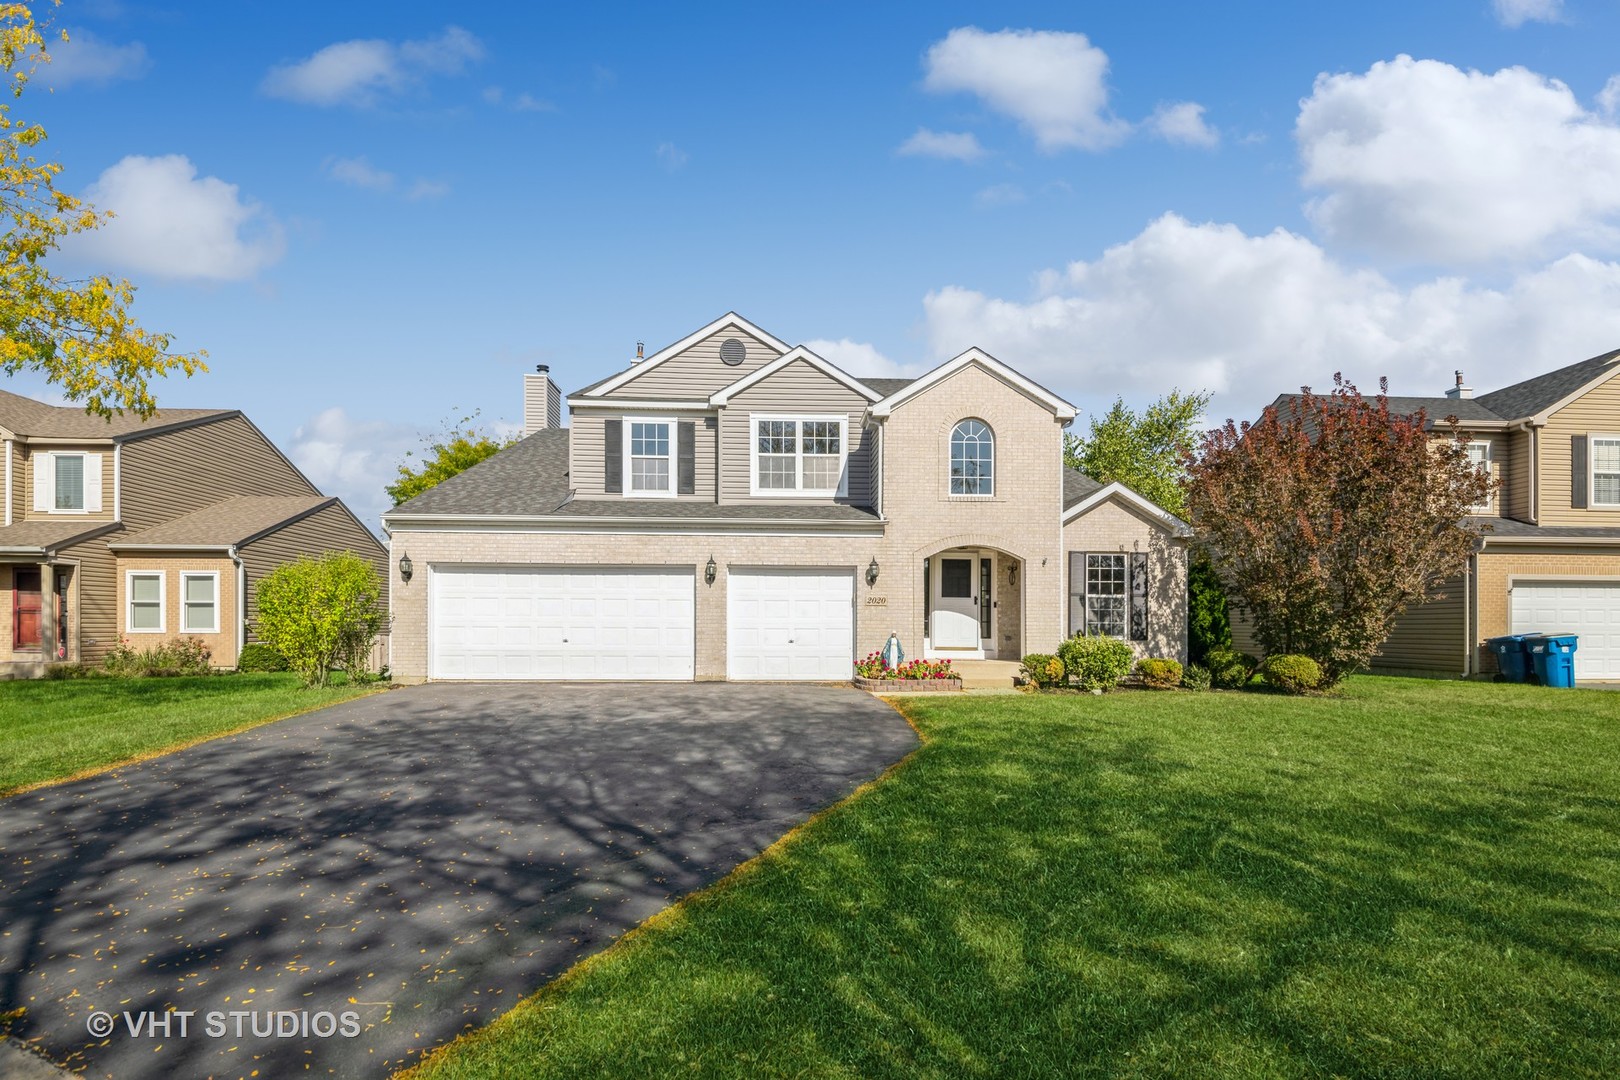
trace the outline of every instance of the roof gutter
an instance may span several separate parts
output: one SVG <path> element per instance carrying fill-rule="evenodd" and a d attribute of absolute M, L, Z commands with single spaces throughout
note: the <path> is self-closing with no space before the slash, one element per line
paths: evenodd
<path fill-rule="evenodd" d="M 235 549 L 233 544 L 181 544 L 112 542 L 107 546 L 114 551 L 173 551 L 219 553 L 228 553 Z"/>
<path fill-rule="evenodd" d="M 238 596 L 235 624 L 236 653 L 238 667 L 241 654 L 245 646 L 247 607 L 246 601 L 247 593 L 246 573 L 244 564 L 238 553 L 236 545 L 231 545 L 227 550 L 228 556 L 232 561 L 236 569 Z"/>
<path fill-rule="evenodd" d="M 383 523 L 388 530 L 400 526 L 422 528 L 440 527 L 461 528 L 514 527 L 518 528 L 561 527 L 566 531 L 604 525 L 620 527 L 633 525 L 671 531 L 693 531 L 716 526 L 764 528 L 792 528 L 819 531 L 849 529 L 873 529 L 881 531 L 888 521 L 882 517 L 866 520 L 710 518 L 689 518 L 685 519 L 607 516 L 510 515 L 462 514 L 419 515 L 384 516 Z"/>

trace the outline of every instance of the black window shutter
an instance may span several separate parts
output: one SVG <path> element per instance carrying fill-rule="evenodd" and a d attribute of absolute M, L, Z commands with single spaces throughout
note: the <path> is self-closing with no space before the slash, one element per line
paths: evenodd
<path fill-rule="evenodd" d="M 1130 597 L 1130 635 L 1132 641 L 1146 641 L 1148 637 L 1147 627 L 1148 621 L 1148 569 L 1146 553 L 1133 553 L 1130 557 L 1130 573 L 1129 577 Z"/>
<path fill-rule="evenodd" d="M 1574 435 L 1571 439 L 1571 507 L 1579 509 L 1588 507 L 1588 478 L 1589 474 L 1588 459 L 1588 440 L 1586 435 Z"/>
<path fill-rule="evenodd" d="M 622 421 L 618 419 L 609 419 L 604 421 L 604 490 L 609 493 L 621 493 L 623 489 L 622 457 L 623 453 L 622 428 Z"/>
<path fill-rule="evenodd" d="M 1084 552 L 1069 552 L 1069 636 L 1083 634 L 1086 626 L 1085 599 L 1086 583 L 1086 557 Z"/>
<path fill-rule="evenodd" d="M 677 426 L 678 440 L 678 486 L 677 493 L 683 495 L 695 494 L 695 423 L 690 421 L 680 421 Z"/>

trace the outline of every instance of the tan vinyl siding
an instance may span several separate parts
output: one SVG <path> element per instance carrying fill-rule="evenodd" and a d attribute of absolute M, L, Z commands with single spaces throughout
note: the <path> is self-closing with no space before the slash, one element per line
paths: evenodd
<path fill-rule="evenodd" d="M 1500 437 L 1498 445 L 1503 448 L 1503 456 L 1499 497 L 1502 516 L 1523 521 L 1529 521 L 1531 484 L 1530 471 L 1530 436 L 1528 432 L 1512 432 Z"/>
<path fill-rule="evenodd" d="M 1462 675 L 1466 659 L 1466 595 L 1463 579 L 1455 578 L 1436 591 L 1444 596 L 1410 608 L 1397 619 L 1388 638 L 1374 655 L 1370 665 L 1374 671 L 1410 671 Z"/>
<path fill-rule="evenodd" d="M 334 504 L 239 548 L 239 555 L 247 572 L 247 617 L 249 624 L 248 640 L 257 640 L 251 631 L 257 612 L 256 587 L 258 582 L 280 565 L 294 561 L 301 555 L 316 557 L 328 551 L 351 551 L 365 558 L 376 566 L 383 589 L 384 603 L 387 597 L 387 552 L 375 536 L 362 526 L 339 504 Z"/>
<path fill-rule="evenodd" d="M 632 400 L 703 399 L 782 355 L 780 351 L 737 328 L 727 328 L 696 343 L 684 351 L 646 370 L 605 396 Z M 746 352 L 744 361 L 736 366 L 727 365 L 720 358 L 720 344 L 732 338 L 742 341 Z"/>
<path fill-rule="evenodd" d="M 807 362 L 795 361 L 731 399 L 720 415 L 721 503 L 773 501 L 815 503 L 814 499 L 758 497 L 751 495 L 751 454 L 754 446 L 750 413 L 808 414 L 842 414 L 848 417 L 846 436 L 849 441 L 847 496 L 836 501 L 865 506 L 871 504 L 871 482 L 870 445 L 861 422 L 868 403 L 865 398 Z"/>
<path fill-rule="evenodd" d="M 623 498 L 621 491 L 605 491 L 604 460 L 604 421 L 609 418 L 623 419 L 623 415 L 580 410 L 571 417 L 569 446 L 570 460 L 569 485 L 580 499 Z M 717 457 L 717 430 L 714 415 L 658 412 L 656 419 L 668 419 L 673 424 L 685 420 L 694 424 L 695 494 L 675 497 L 683 501 L 713 502 L 715 498 L 715 477 Z M 638 417 L 650 414 L 634 413 Z M 672 429 L 672 443 L 676 436 Z"/>
<path fill-rule="evenodd" d="M 59 561 L 77 563 L 74 575 L 76 597 L 69 597 L 76 610 L 70 609 L 70 622 L 77 626 L 80 661 L 87 664 L 99 664 L 118 639 L 121 626 L 118 604 L 116 558 L 106 545 L 120 536 L 118 532 L 65 548 L 58 554 Z"/>
<path fill-rule="evenodd" d="M 1620 526 L 1620 507 L 1573 508 L 1571 504 L 1571 436 L 1597 434 L 1620 435 L 1620 379 L 1612 378 L 1552 415 L 1540 433 L 1540 474 L 1541 496 L 1538 511 L 1538 524 L 1546 526 Z"/>
<path fill-rule="evenodd" d="M 126 443 L 122 451 L 122 520 L 129 529 L 147 528 L 236 495 L 302 495 L 319 493 L 249 422 L 239 416 Z"/>
<path fill-rule="evenodd" d="M 109 445 L 32 445 L 13 443 L 13 520 L 62 520 L 70 517 L 90 521 L 109 521 L 114 519 L 114 448 Z M 97 456 L 101 462 L 101 511 L 82 513 L 38 512 L 33 510 L 34 488 L 34 457 L 37 453 L 80 453 Z"/>

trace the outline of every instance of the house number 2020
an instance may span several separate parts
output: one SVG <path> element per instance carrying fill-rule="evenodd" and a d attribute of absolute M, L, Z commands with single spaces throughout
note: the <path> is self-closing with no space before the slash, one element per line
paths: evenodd
<path fill-rule="evenodd" d="M 887 596 L 878 596 L 868 595 L 865 600 L 865 605 L 874 607 L 887 606 Z"/>

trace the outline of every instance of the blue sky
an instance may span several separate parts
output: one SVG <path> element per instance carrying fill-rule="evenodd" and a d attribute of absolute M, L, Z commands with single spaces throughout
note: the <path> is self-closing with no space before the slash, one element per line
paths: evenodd
<path fill-rule="evenodd" d="M 45 123 L 64 186 L 119 214 L 112 227 L 62 252 L 64 266 L 120 273 L 137 283 L 139 320 L 210 354 L 210 374 L 158 387 L 160 405 L 241 407 L 319 483 L 375 522 L 392 469 L 421 436 L 476 408 L 488 422 L 518 420 L 521 372 L 547 361 L 566 392 L 622 366 L 640 339 L 653 350 L 733 308 L 788 341 L 808 343 L 858 375 L 912 374 L 977 344 L 1092 410 L 1119 396 L 1141 404 L 1172 386 L 1215 390 L 1212 419 L 1250 415 L 1278 392 L 1345 372 L 1369 387 L 1387 373 L 1397 393 L 1438 393 L 1458 366 L 1483 390 L 1620 344 L 1620 58 L 1620 4 L 1592 0 L 1324 5 L 1033 4 L 601 6 L 318 4 L 293 21 L 282 4 L 64 3 L 53 16 L 73 37 L 12 112 Z M 24 376 L 12 389 L 45 392 Z"/>

